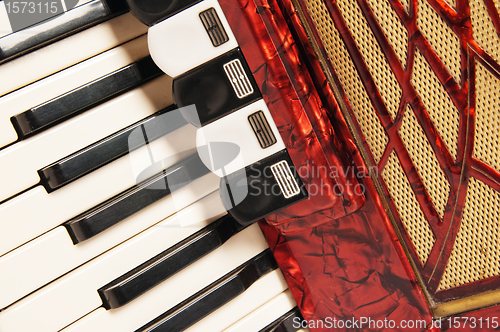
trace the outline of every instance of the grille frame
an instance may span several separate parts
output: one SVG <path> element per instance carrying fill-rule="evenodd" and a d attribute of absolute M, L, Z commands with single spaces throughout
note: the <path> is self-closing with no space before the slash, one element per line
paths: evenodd
<path fill-rule="evenodd" d="M 239 59 L 235 59 L 223 65 L 223 68 L 225 72 L 227 77 L 231 84 L 235 93 L 240 100 L 254 93 L 254 89 L 249 78 L 248 77 L 240 60 Z"/>
<path fill-rule="evenodd" d="M 229 37 L 226 32 L 214 7 L 208 9 L 199 13 L 199 17 L 214 47 L 217 47 L 222 45 L 229 41 Z"/>
<path fill-rule="evenodd" d="M 299 195 L 301 191 L 299 185 L 296 181 L 288 164 L 285 160 L 284 160 L 272 165 L 271 170 L 275 179 L 279 186 L 283 195 L 287 199 Z"/>

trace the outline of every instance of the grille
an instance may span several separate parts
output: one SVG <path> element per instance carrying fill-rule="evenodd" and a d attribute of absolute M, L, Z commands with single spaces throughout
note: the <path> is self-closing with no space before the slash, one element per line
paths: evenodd
<path fill-rule="evenodd" d="M 406 10 L 407 13 L 409 13 L 409 2 L 412 0 L 400 0 L 399 2 L 403 5 Z"/>
<path fill-rule="evenodd" d="M 411 240 L 422 265 L 424 266 L 435 242 L 434 236 L 413 192 L 402 168 L 394 152 L 392 152 L 382 174 L 384 180 L 387 186 L 389 192 L 395 204 L 399 215 L 408 235 Z"/>
<path fill-rule="evenodd" d="M 388 111 L 393 120 L 396 116 L 401 96 L 401 89 L 398 84 L 394 75 L 390 69 L 386 60 L 375 38 L 362 14 L 356 1 L 348 0 L 339 0 L 337 3 L 349 28 L 352 33 L 357 45 L 360 50 L 376 84 L 377 88 L 383 99 Z"/>
<path fill-rule="evenodd" d="M 473 31 L 473 35 L 475 40 L 495 61 L 500 62 L 500 39 L 490 16 L 483 2 L 479 0 L 471 0 L 470 3 L 471 18 Z M 500 11 L 500 2 L 494 0 L 497 11 Z"/>
<path fill-rule="evenodd" d="M 500 172 L 500 111 L 500 80 L 496 79 L 489 71 L 476 61 L 476 126 L 474 146 L 474 157 L 483 161 Z"/>
<path fill-rule="evenodd" d="M 300 193 L 300 189 L 292 174 L 288 164 L 286 161 L 281 161 L 271 166 L 271 170 L 285 198 L 289 198 L 297 195 Z"/>
<path fill-rule="evenodd" d="M 471 178 L 469 182 L 465 207 L 461 225 L 449 260 L 439 286 L 439 290 L 451 288 L 498 275 L 500 275 L 500 247 L 498 241 L 500 234 L 500 194 L 479 180 Z"/>
<path fill-rule="evenodd" d="M 379 119 L 375 110 L 372 106 L 360 79 L 356 72 L 354 65 L 341 39 L 338 31 L 335 27 L 331 19 L 325 6 L 321 0 L 306 0 L 311 17 L 315 23 L 319 33 L 324 43 L 325 48 L 346 93 L 353 110 L 374 158 L 375 162 L 378 164 L 388 142 L 388 137 Z"/>
<path fill-rule="evenodd" d="M 418 0 L 417 17 L 417 24 L 420 30 L 435 51 L 453 75 L 457 82 L 460 82 L 460 60 L 460 43 L 458 38 L 451 29 L 431 6 L 427 2 L 427 0 Z"/>
<path fill-rule="evenodd" d="M 276 138 L 273 133 L 265 116 L 261 110 L 252 114 L 248 118 L 249 122 L 257 138 L 262 149 L 264 149 L 271 146 L 277 142 Z"/>
<path fill-rule="evenodd" d="M 387 0 L 368 0 L 369 3 L 377 19 L 390 43 L 397 55 L 402 65 L 406 66 L 407 55 L 408 33 Z"/>
<path fill-rule="evenodd" d="M 427 62 L 421 53 L 417 50 L 415 54 L 415 58 L 413 71 L 411 81 L 419 95 L 428 113 L 440 135 L 444 141 L 452 157 L 456 159 L 457 153 L 457 148 L 459 125 L 459 113 L 452 101 Z"/>
<path fill-rule="evenodd" d="M 225 30 L 219 18 L 215 9 L 214 8 L 210 8 L 198 14 L 205 28 L 214 47 L 220 46 L 228 41 L 229 39 Z"/>
<path fill-rule="evenodd" d="M 410 107 L 407 107 L 399 132 L 400 135 L 407 149 L 412 161 L 415 166 L 436 209 L 440 217 L 443 218 L 446 205 L 450 189 L 450 186 L 442 170 L 439 165 L 436 155 L 434 154 L 431 146 L 427 139 L 423 130 L 420 126 L 416 117 Z"/>
<path fill-rule="evenodd" d="M 254 90 L 248 77 L 244 70 L 244 69 L 239 59 L 237 59 L 225 64 L 223 67 L 226 74 L 231 83 L 234 90 L 238 98 L 242 99 L 243 98 L 252 94 Z"/>
<path fill-rule="evenodd" d="M 402 239 L 415 259 L 414 267 L 437 315 L 447 315 L 471 310 L 497 302 L 500 291 L 497 286 L 500 279 L 500 153 L 500 48 L 499 17 L 500 1 L 469 0 L 470 18 L 467 5 L 456 5 L 456 1 L 404 0 L 397 1 L 381 0 L 302 0 L 307 6 L 307 11 L 333 69 L 332 76 L 340 82 L 338 89 L 345 94 L 346 104 L 352 111 L 354 128 L 367 143 L 359 148 L 368 149 L 379 168 L 380 194 L 389 203 L 396 226 L 401 228 Z M 381 113 L 383 106 L 378 101 L 380 95 L 391 118 Z M 375 84 L 362 84 L 362 79 L 372 78 Z M 477 295 L 482 299 L 471 301 L 465 297 Z M 333 9 L 334 23 L 325 3 Z M 387 40 L 382 48 L 378 40 Z M 355 67 L 353 59 L 362 66 Z M 473 283 L 484 279 L 484 284 Z"/>

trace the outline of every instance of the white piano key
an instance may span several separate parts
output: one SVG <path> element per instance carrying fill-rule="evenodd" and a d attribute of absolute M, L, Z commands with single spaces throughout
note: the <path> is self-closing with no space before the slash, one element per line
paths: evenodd
<path fill-rule="evenodd" d="M 224 332 L 252 332 L 259 331 L 289 311 L 293 309 L 296 305 L 290 290 L 286 290 L 255 310 L 226 329 L 224 329 Z"/>
<path fill-rule="evenodd" d="M 220 177 L 226 176 L 254 163 L 261 161 L 267 157 L 286 149 L 286 147 L 267 107 L 266 103 L 261 99 L 198 129 L 196 136 L 197 148 L 201 148 L 200 157 L 204 163 L 209 169 Z M 264 149 L 260 145 L 255 133 L 248 119 L 253 114 L 261 110 L 269 123 L 269 127 L 276 139 L 276 143 Z M 239 148 L 239 153 L 235 158 L 222 167 L 219 165 L 224 163 L 220 159 L 227 158 L 226 154 L 222 154 L 217 150 L 207 153 L 206 146 L 218 142 L 224 142 L 233 144 Z"/>
<path fill-rule="evenodd" d="M 49 194 L 45 190 L 42 186 L 38 186 L 0 205 L 0 256 L 11 250 L 60 225 L 71 218 L 133 186 L 137 183 L 134 165 L 146 155 L 149 162 L 149 152 L 152 152 L 156 160 L 162 160 L 168 157 L 171 164 L 181 161 L 191 152 L 185 152 L 194 148 L 195 127 L 187 125 L 154 141 L 147 146 L 137 150 L 114 161 L 59 189 Z"/>
<path fill-rule="evenodd" d="M 238 47 L 237 42 L 217 0 L 204 0 L 150 27 L 148 31 L 148 45 L 150 50 L 151 56 L 160 69 L 169 75 L 175 77 L 184 73 L 233 49 Z M 200 18 L 199 13 L 214 7 L 228 37 L 228 41 L 215 48 L 212 43 L 208 34 Z"/>
<path fill-rule="evenodd" d="M 10 146 L 0 151 L 0 174 L 3 174 L 0 190 L 0 201 L 5 199 L 40 182 L 37 170 L 50 164 L 82 148 L 154 113 L 173 103 L 170 86 L 173 80 L 169 77 L 164 75 L 141 86 L 75 117 L 44 132 Z"/>
<path fill-rule="evenodd" d="M 0 96 L 5 94 L 52 74 L 114 47 L 139 36 L 147 32 L 147 27 L 134 18 L 131 13 L 127 13 L 66 38 L 6 63 L 0 66 L 0 77 L 8 77 L 9 79 L 0 80 Z M 19 75 L 22 71 L 23 75 Z"/>
<path fill-rule="evenodd" d="M 7 321 L 32 314 L 28 311 L 33 309 L 32 313 L 42 311 L 32 318 L 37 320 L 38 326 L 47 326 L 48 330 L 56 330 L 86 314 L 102 304 L 97 289 L 110 281 L 163 251 L 207 225 L 218 217 L 226 213 L 220 202 L 217 191 L 190 206 L 157 224 L 79 268 L 74 271 L 9 308 L 4 312 L 0 313 L 0 326 L 5 318 Z M 131 218 L 130 222 L 139 222 L 143 219 L 160 220 L 165 216 L 165 210 L 169 208 L 169 202 L 165 199 L 145 209 Z M 58 303 L 64 303 L 63 311 L 59 313 L 57 308 L 51 307 Z M 187 219 L 193 223 L 187 227 L 182 226 Z M 61 313 L 68 316 L 59 322 Z"/>
<path fill-rule="evenodd" d="M 79 317 L 83 316 L 82 312 L 90 313 L 74 324 L 67 327 L 64 331 L 132 331 L 141 326 L 230 271 L 267 248 L 267 245 L 258 225 L 255 224 L 232 237 L 226 244 L 178 273 L 156 287 L 123 307 L 108 311 L 102 308 L 89 312 L 101 305 L 101 301 L 95 290 L 89 294 L 85 282 L 92 282 L 97 276 L 82 278 L 83 284 L 75 289 L 72 280 L 79 277 L 93 262 L 74 271 L 0 313 L 0 330 L 35 330 L 39 332 L 52 331 L 65 327 Z M 135 249 L 133 253 L 126 251 L 132 261 L 138 253 Z M 116 253 L 121 246 L 106 254 Z M 161 235 L 155 242 L 163 241 Z M 104 269 L 113 269 L 104 264 Z M 169 231 L 176 228 L 168 227 Z"/>
<path fill-rule="evenodd" d="M 50 231 L 1 257 L 0 258 L 0 292 L 0 308 L 4 307 L 78 266 L 115 246 L 148 227 L 199 199 L 218 189 L 220 180 L 214 175 L 209 173 L 177 191 L 156 203 L 163 202 L 163 213 L 159 219 L 135 217 L 137 213 L 113 226 L 109 229 L 84 242 L 74 245 L 64 226 L 60 226 Z M 72 197 L 73 200 L 78 200 L 78 197 Z"/>
<path fill-rule="evenodd" d="M 98 291 L 103 301 L 104 309 L 116 309 L 132 301 L 183 269 L 221 246 L 234 235 L 245 228 L 229 215 L 225 215 L 175 246 L 161 253 L 152 259 L 138 266 L 102 287 Z M 241 271 L 241 276 L 237 277 L 224 286 L 226 290 L 237 288 L 244 275 L 248 276 L 249 266 L 246 271 Z M 274 264 L 267 253 L 261 261 L 261 267 Z M 190 312 L 199 312 L 199 310 L 186 308 L 183 312 L 185 317 L 190 315 Z M 217 297 L 220 292 L 216 291 L 204 299 Z M 177 321 L 181 320 L 170 317 Z M 198 306 L 195 303 L 193 308 Z M 256 262 L 250 266 L 255 266 Z"/>
<path fill-rule="evenodd" d="M 146 36 L 142 36 L 73 66 L 22 88 L 0 98 L 0 148 L 18 139 L 17 135 L 11 123 L 10 118 L 31 108 L 63 94 L 80 86 L 112 72 L 144 57 L 148 55 L 147 41 Z"/>
<path fill-rule="evenodd" d="M 243 293 L 208 316 L 198 322 L 186 330 L 186 332 L 218 332 L 223 330 L 233 324 L 278 295 L 288 288 L 285 280 L 280 270 L 278 269 L 262 277 Z"/>

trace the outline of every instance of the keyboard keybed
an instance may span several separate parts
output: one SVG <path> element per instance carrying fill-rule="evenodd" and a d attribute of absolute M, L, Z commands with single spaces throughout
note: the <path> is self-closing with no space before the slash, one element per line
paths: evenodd
<path fill-rule="evenodd" d="M 38 171 L 87 147 L 173 104 L 171 93 L 171 78 L 165 75 L 137 85 L 128 91 L 119 92 L 106 101 L 90 108 L 21 139 L 17 135 L 10 118 L 98 79 L 147 56 L 145 27 L 127 13 L 94 26 L 0 65 L 0 76 L 13 79 L 0 84 L 0 156 L 3 174 L 9 174 L 3 181 L 0 202 L 0 327 L 1 331 L 110 330 L 131 331 L 140 328 L 165 312 L 174 309 L 201 290 L 268 249 L 261 231 L 255 224 L 237 232 L 223 244 L 145 293 L 117 309 L 105 310 L 97 290 L 163 252 L 224 215 L 218 192 L 219 177 L 208 174 L 149 205 L 139 207 L 136 212 L 88 240 L 74 244 L 63 223 L 119 195 L 137 183 L 136 167 L 152 164 L 150 157 L 157 161 L 167 159 L 160 171 L 193 156 L 194 128 L 186 125 L 108 163 L 49 193 L 41 184 Z M 228 328 L 232 331 L 251 331 L 256 326 L 264 328 L 295 306 L 281 272 L 274 270 L 258 279 L 243 293 L 191 327 L 190 331 L 217 331 Z M 263 320 L 255 312 L 274 303 L 275 311 Z M 142 178 L 155 176 L 153 170 Z"/>

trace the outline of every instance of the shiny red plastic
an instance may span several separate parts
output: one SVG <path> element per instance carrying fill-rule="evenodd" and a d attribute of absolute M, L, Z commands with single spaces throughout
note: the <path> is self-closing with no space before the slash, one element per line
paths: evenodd
<path fill-rule="evenodd" d="M 322 153 L 330 165 L 355 166 L 357 182 L 350 181 L 364 189 L 365 204 L 359 209 L 360 203 L 355 204 L 355 208 L 344 202 L 340 208 L 338 199 L 330 200 L 331 209 L 318 209 L 307 201 L 286 211 L 286 215 L 281 214 L 260 222 L 263 231 L 305 319 L 310 320 L 340 319 L 345 320 L 366 317 L 373 319 L 391 319 L 398 323 L 404 319 L 420 319 L 429 324 L 432 316 L 407 260 L 375 191 L 364 164 L 355 146 L 342 114 L 321 70 L 290 1 L 244 0 L 219 0 L 221 5 L 283 137 L 295 165 L 311 165 Z M 313 331 L 328 331 L 328 328 L 312 328 Z M 311 148 L 311 142 L 318 142 L 317 147 Z M 281 223 L 291 219 L 292 223 Z M 310 138 L 314 130 L 315 137 Z"/>
<path fill-rule="evenodd" d="M 280 19 L 262 10 L 252 1 L 237 1 L 221 0 L 220 3 L 228 19 L 239 44 L 283 139 L 293 162 L 309 193 L 309 199 L 302 201 L 267 218 L 268 222 L 280 228 L 282 232 L 292 232 L 324 222 L 322 218 L 310 218 L 306 224 L 302 218 L 318 212 L 332 219 L 348 215 L 361 207 L 364 201 L 363 193 L 355 191 L 360 189 L 356 177 L 357 169 L 348 162 L 349 158 L 335 134 L 325 109 L 308 75 L 304 64 L 300 62 L 297 50 L 286 24 Z"/>

